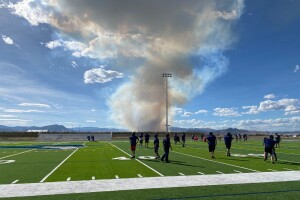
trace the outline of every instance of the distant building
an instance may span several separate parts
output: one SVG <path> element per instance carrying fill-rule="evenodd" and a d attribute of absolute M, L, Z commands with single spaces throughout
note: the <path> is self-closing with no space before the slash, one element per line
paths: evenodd
<path fill-rule="evenodd" d="M 28 130 L 27 132 L 41 133 L 49 133 L 49 130 Z"/>

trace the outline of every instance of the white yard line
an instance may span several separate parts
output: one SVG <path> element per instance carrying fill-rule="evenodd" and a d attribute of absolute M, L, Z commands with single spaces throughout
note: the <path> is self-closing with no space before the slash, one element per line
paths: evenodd
<path fill-rule="evenodd" d="M 232 170 L 238 173 L 243 173 L 243 172 L 236 170 Z"/>
<path fill-rule="evenodd" d="M 220 174 L 224 174 L 224 173 L 220 171 L 215 171 Z"/>
<path fill-rule="evenodd" d="M 76 149 L 66 158 L 58 165 L 48 174 L 39 182 L 43 182 L 53 173 L 68 159 L 69 158 L 78 150 L 78 148 Z"/>
<path fill-rule="evenodd" d="M 192 157 L 197 158 L 208 161 L 217 163 L 230 166 L 233 167 L 244 169 L 255 172 L 259 172 L 261 171 L 251 169 L 249 168 L 239 166 L 231 164 L 220 162 L 213 160 L 211 160 L 200 157 L 187 154 L 174 151 L 172 152 L 183 155 Z"/>
<path fill-rule="evenodd" d="M 222 185 L 256 183 L 280 182 L 293 181 L 300 181 L 300 171 L 286 171 L 284 172 L 271 172 L 253 173 L 231 174 L 198 175 L 188 176 L 176 176 L 154 177 L 143 178 L 142 182 L 140 178 L 113 179 L 107 180 L 93 180 L 85 181 L 55 182 L 20 184 L 12 184 L 0 185 L 0 198 L 20 197 L 31 196 L 52 195 L 63 194 L 86 193 L 94 192 L 117 191 L 162 188 L 187 187 L 197 186 Z"/>
<path fill-rule="evenodd" d="M 68 177 L 66 181 L 70 181 L 71 179 L 71 177 Z"/>
<path fill-rule="evenodd" d="M 7 158 L 10 157 L 21 154 L 35 150 L 33 149 L 25 151 L 18 153 L 14 154 L 3 157 L 0 158 L 1 159 Z"/>
<path fill-rule="evenodd" d="M 205 174 L 201 172 L 197 172 L 198 174 L 205 175 Z"/>
<path fill-rule="evenodd" d="M 92 180 L 95 180 L 95 176 L 92 176 Z"/>
<path fill-rule="evenodd" d="M 16 180 L 11 183 L 12 184 L 14 184 L 18 182 L 20 180 Z"/>
<path fill-rule="evenodd" d="M 181 176 L 185 176 L 185 174 L 179 172 L 179 173 Z"/>
<path fill-rule="evenodd" d="M 138 177 L 142 178 L 143 176 L 141 174 L 137 174 L 138 176 Z"/>
<path fill-rule="evenodd" d="M 294 171 L 292 169 L 284 168 L 283 169 L 290 171 Z"/>
<path fill-rule="evenodd" d="M 119 179 L 119 176 L 117 175 L 114 176 L 116 177 L 114 178 Z"/>
<path fill-rule="evenodd" d="M 159 172 L 151 167 L 144 163 L 138 159 L 134 159 L 143 165 L 150 169 L 156 173 L 161 176 L 165 176 Z M 121 151 L 127 155 L 131 157 L 131 155 L 126 152 L 115 145 L 111 143 L 107 142 L 110 144 Z"/>
<path fill-rule="evenodd" d="M 270 169 L 266 169 L 273 172 L 277 172 L 277 170 Z"/>

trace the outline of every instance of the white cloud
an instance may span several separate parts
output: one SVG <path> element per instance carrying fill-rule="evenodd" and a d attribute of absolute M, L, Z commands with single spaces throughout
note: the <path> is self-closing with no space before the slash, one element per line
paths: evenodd
<path fill-rule="evenodd" d="M 5 35 L 1 35 L 4 42 L 9 45 L 13 45 L 14 43 L 14 41 L 9 37 Z"/>
<path fill-rule="evenodd" d="M 20 105 L 18 106 L 28 107 L 32 107 L 47 108 L 51 108 L 51 106 L 46 104 L 36 103 L 22 103 L 17 105 Z"/>
<path fill-rule="evenodd" d="M 102 68 L 95 68 L 90 70 L 89 70 L 84 73 L 84 83 L 104 83 L 109 82 L 116 78 L 121 78 L 123 77 L 123 73 L 122 73 L 115 71 L 110 70 L 106 70 Z"/>
<path fill-rule="evenodd" d="M 185 112 L 180 116 L 185 117 L 189 117 L 193 115 L 193 113 L 191 112 Z"/>
<path fill-rule="evenodd" d="M 247 112 L 242 112 L 242 114 L 258 114 L 259 112 L 258 107 L 256 106 L 244 106 L 241 108 L 245 109 L 249 109 L 249 111 Z"/>
<path fill-rule="evenodd" d="M 213 115 L 216 116 L 220 116 L 231 117 L 240 116 L 240 114 L 238 112 L 236 108 L 215 108 L 214 111 Z"/>
<path fill-rule="evenodd" d="M 232 125 L 234 127 L 252 130 L 264 130 L 262 131 L 270 130 L 268 131 L 275 130 L 288 130 L 286 129 L 295 130 L 299 130 L 300 126 L 300 117 L 293 117 L 289 118 L 285 118 L 269 119 L 263 119 L 245 120 L 241 120 Z"/>
<path fill-rule="evenodd" d="M 0 115 L 0 117 L 7 118 L 12 118 L 16 116 L 12 115 Z"/>
<path fill-rule="evenodd" d="M 63 46 L 63 44 L 61 40 L 53 40 L 55 41 L 50 41 L 44 45 L 48 48 L 51 49 L 52 49 Z"/>
<path fill-rule="evenodd" d="M 74 61 L 72 61 L 72 67 L 75 68 L 79 65 Z"/>
<path fill-rule="evenodd" d="M 3 112 L 10 113 L 42 113 L 45 111 L 35 110 L 27 110 L 13 109 L 4 109 Z"/>
<path fill-rule="evenodd" d="M 206 110 L 197 110 L 199 111 L 195 112 L 195 114 L 205 114 L 209 112 Z"/>
<path fill-rule="evenodd" d="M 86 120 L 86 123 L 96 123 L 96 121 L 94 120 Z"/>
<path fill-rule="evenodd" d="M 274 94 L 267 94 L 269 95 L 265 95 L 264 98 L 267 99 L 272 99 L 276 97 Z"/>
<path fill-rule="evenodd" d="M 93 112 L 97 111 L 95 109 L 91 109 L 92 113 Z"/>
<path fill-rule="evenodd" d="M 285 98 L 277 101 L 267 100 L 262 102 L 261 101 L 259 106 L 243 106 L 243 109 L 249 109 L 249 111 L 248 112 L 244 112 L 241 114 L 257 114 L 261 112 L 274 111 L 283 110 L 285 113 L 285 115 L 296 114 L 300 113 L 300 100 L 298 99 L 291 99 Z"/>
<path fill-rule="evenodd" d="M 296 65 L 294 69 L 294 71 L 295 73 L 299 71 L 300 67 L 299 65 Z"/>

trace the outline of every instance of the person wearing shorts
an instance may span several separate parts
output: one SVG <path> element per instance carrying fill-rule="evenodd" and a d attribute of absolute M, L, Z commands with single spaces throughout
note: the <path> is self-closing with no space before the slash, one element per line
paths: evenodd
<path fill-rule="evenodd" d="M 129 139 L 131 147 L 132 155 L 131 159 L 132 157 L 132 159 L 135 158 L 135 154 L 136 146 L 138 139 L 138 137 L 134 134 L 136 133 L 132 133 L 132 135 Z"/>
<path fill-rule="evenodd" d="M 208 145 L 209 151 L 211 154 L 211 158 L 215 159 L 214 153 L 216 145 L 217 145 L 217 140 L 213 133 L 211 132 L 210 132 L 207 138 Z"/>
<path fill-rule="evenodd" d="M 159 143 L 158 134 L 155 134 L 154 139 L 154 151 L 156 155 L 156 158 L 154 159 L 159 159 L 160 157 L 159 152 L 158 154 L 159 147 Z"/>
<path fill-rule="evenodd" d="M 270 135 L 270 137 L 264 140 L 265 151 L 264 156 L 264 160 L 265 162 L 268 158 L 268 154 L 270 154 L 271 160 L 272 163 L 275 164 L 274 157 L 274 149 L 275 143 L 273 135 Z"/>
<path fill-rule="evenodd" d="M 225 155 L 230 156 L 231 156 L 230 151 L 233 138 L 230 132 L 228 132 L 226 136 L 224 138 L 225 145 L 227 150 L 227 154 Z"/>

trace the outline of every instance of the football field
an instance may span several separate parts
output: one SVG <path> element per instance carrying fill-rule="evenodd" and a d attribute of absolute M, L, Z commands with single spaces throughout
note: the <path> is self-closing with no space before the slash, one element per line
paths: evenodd
<path fill-rule="evenodd" d="M 150 191 L 154 191 L 155 196 L 149 196 L 142 198 L 157 199 L 210 198 L 229 198 L 245 199 L 263 195 L 263 198 L 274 193 L 277 198 L 288 195 L 296 199 L 300 198 L 300 173 L 300 140 L 283 140 L 280 147 L 276 149 L 278 160 L 274 165 L 269 160 L 263 162 L 263 146 L 261 140 L 253 140 L 238 142 L 233 141 L 232 150 L 232 156 L 227 157 L 224 143 L 220 142 L 216 149 L 216 159 L 211 159 L 206 143 L 188 141 L 184 148 L 180 143 L 172 145 L 174 150 L 170 152 L 170 163 L 165 163 L 155 159 L 153 146 L 151 142 L 148 148 L 137 146 L 136 159 L 130 159 L 130 146 L 127 140 L 113 141 L 85 142 L 0 142 L 0 197 L 11 197 L 34 196 L 37 197 L 26 197 L 30 199 L 37 198 L 49 199 L 62 198 L 71 198 L 67 193 L 83 193 L 75 194 L 72 198 L 82 199 L 103 198 L 107 195 L 112 194 L 111 199 L 128 198 L 134 193 L 141 196 L 145 189 L 156 188 Z M 15 186 L 26 187 L 30 185 L 24 183 L 31 183 L 34 192 L 34 187 L 41 187 L 46 184 L 52 187 L 64 187 L 64 184 L 78 183 L 95 187 L 100 183 L 119 185 L 115 189 L 103 190 L 96 188 L 92 190 L 83 190 L 77 189 L 72 192 L 65 192 L 50 196 L 39 196 L 45 193 L 28 195 L 16 190 L 13 195 L 4 196 L 9 185 L 13 190 Z M 188 183 L 188 180 L 202 180 L 201 184 Z M 281 176 L 286 177 L 291 176 L 292 182 L 280 178 Z M 230 187 L 230 184 L 239 184 L 235 187 Z M 140 187 L 141 183 L 145 183 L 145 188 Z M 248 182 L 242 177 L 250 177 Z M 164 154 L 160 146 L 160 155 Z M 258 182 L 275 182 L 262 184 Z M 237 194 L 244 193 L 243 198 Z M 232 188 L 243 188 L 242 190 Z M 279 177 L 278 180 L 272 177 Z"/>

